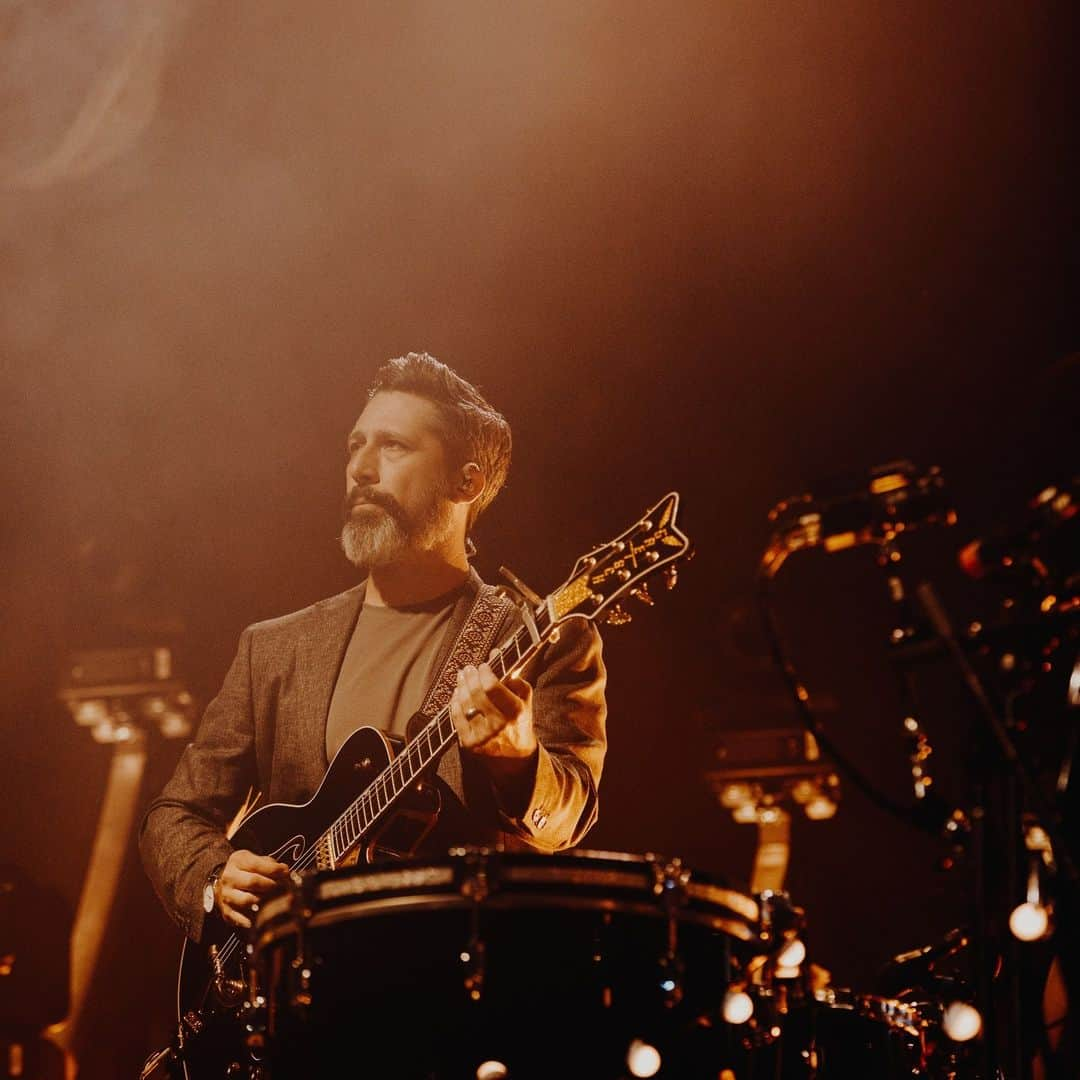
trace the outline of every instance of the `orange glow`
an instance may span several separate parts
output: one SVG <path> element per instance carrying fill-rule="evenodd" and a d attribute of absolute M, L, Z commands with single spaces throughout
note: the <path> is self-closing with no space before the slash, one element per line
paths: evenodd
<path fill-rule="evenodd" d="M 825 537 L 824 546 L 827 552 L 833 552 L 845 549 L 854 546 L 857 542 L 857 537 L 855 532 L 851 531 L 831 536 Z"/>

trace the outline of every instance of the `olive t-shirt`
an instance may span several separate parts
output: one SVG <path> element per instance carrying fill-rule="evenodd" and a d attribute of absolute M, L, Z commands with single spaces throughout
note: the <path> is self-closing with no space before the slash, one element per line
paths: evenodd
<path fill-rule="evenodd" d="M 352 732 L 361 726 L 370 726 L 403 736 L 409 720 L 422 705 L 427 690 L 436 673 L 434 666 L 456 603 L 462 594 L 461 587 L 421 604 L 398 607 L 363 605 L 345 654 L 331 700 L 326 730 L 326 754 L 330 760 Z"/>

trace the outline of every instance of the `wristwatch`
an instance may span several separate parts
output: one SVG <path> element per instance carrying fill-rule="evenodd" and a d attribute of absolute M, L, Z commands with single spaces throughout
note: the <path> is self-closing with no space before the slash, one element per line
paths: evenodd
<path fill-rule="evenodd" d="M 209 914 L 214 911 L 216 904 L 216 886 L 225 864 L 221 864 L 211 871 L 203 890 L 203 903 L 204 911 Z"/>

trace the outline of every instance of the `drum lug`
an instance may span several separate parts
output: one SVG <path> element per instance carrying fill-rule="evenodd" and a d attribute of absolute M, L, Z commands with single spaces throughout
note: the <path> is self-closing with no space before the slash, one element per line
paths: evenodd
<path fill-rule="evenodd" d="M 469 999 L 474 1002 L 479 1002 L 483 996 L 485 976 L 485 944 L 480 932 L 480 909 L 491 891 L 485 861 L 475 858 L 475 853 L 470 853 L 459 885 L 462 896 L 471 901 L 470 918 L 470 940 L 459 956 L 464 968 L 463 985 Z"/>
<path fill-rule="evenodd" d="M 653 892 L 660 900 L 667 919 L 666 948 L 658 963 L 659 984 L 664 1008 L 673 1008 L 681 1002 L 684 994 L 683 979 L 684 966 L 680 957 L 678 935 L 681 913 L 687 899 L 687 887 L 691 875 L 678 858 L 663 862 L 653 858 L 651 862 L 653 881 Z"/>
<path fill-rule="evenodd" d="M 309 880 L 294 872 L 290 875 L 289 886 L 291 894 L 290 907 L 297 928 L 296 941 L 296 954 L 290 962 L 290 1004 L 302 1014 L 312 1003 L 311 983 L 312 977 L 312 965 L 307 953 L 305 935 L 306 926 L 313 910 L 309 889 Z"/>

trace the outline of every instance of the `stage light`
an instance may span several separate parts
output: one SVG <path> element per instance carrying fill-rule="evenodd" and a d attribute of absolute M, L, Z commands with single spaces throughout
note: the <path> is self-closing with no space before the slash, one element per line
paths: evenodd
<path fill-rule="evenodd" d="M 1027 901 L 1014 908 L 1009 918 L 1009 926 L 1012 933 L 1018 940 L 1026 942 L 1035 941 L 1045 936 L 1049 926 L 1049 915 L 1046 908 L 1040 903 Z"/>
<path fill-rule="evenodd" d="M 947 1037 L 956 1042 L 968 1042 L 980 1034 L 982 1027 L 982 1018 L 979 1012 L 974 1006 L 962 1001 L 952 1001 L 944 1010 L 942 1016 L 942 1027 Z"/>
<path fill-rule="evenodd" d="M 812 799 L 804 805 L 804 813 L 809 820 L 827 820 L 835 816 L 838 808 L 835 801 L 825 796 L 820 796 Z"/>
<path fill-rule="evenodd" d="M 489 1060 L 482 1063 L 477 1067 L 476 1074 L 476 1080 L 505 1080 L 510 1075 L 507 1066 L 501 1062 L 496 1060 Z"/>
<path fill-rule="evenodd" d="M 1042 826 L 1032 823 L 1025 828 L 1025 844 L 1029 853 L 1029 867 L 1025 900 L 1014 908 L 1009 917 L 1009 926 L 1014 937 L 1023 942 L 1033 942 L 1047 935 L 1050 923 L 1049 911 L 1042 901 L 1041 876 L 1041 865 L 1050 855 L 1050 841 Z"/>
<path fill-rule="evenodd" d="M 797 970 L 806 958 L 806 949 L 804 944 L 799 938 L 794 938 L 786 942 L 777 954 L 776 959 L 777 967 Z"/>
<path fill-rule="evenodd" d="M 734 1025 L 740 1025 L 747 1022 L 754 1013 L 754 1001 L 744 990 L 732 988 L 726 992 L 723 1002 L 722 1011 L 723 1020 L 728 1023 Z"/>
<path fill-rule="evenodd" d="M 629 1046 L 626 1058 L 626 1062 L 631 1075 L 638 1078 L 645 1078 L 654 1076 L 659 1070 L 662 1060 L 659 1051 L 652 1045 L 639 1039 L 634 1039 Z"/>

